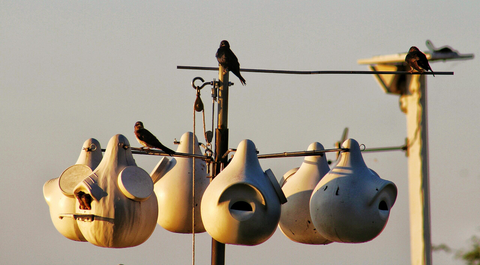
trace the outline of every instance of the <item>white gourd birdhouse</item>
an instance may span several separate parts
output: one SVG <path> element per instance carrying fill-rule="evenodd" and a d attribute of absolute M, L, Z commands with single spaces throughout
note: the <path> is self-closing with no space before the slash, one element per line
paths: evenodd
<path fill-rule="evenodd" d="M 87 241 L 95 245 L 103 247 L 119 248 L 136 246 L 146 241 L 155 229 L 158 210 L 157 200 L 153 188 L 153 182 L 149 174 L 142 169 L 137 167 L 132 155 L 128 140 L 122 135 L 116 135 L 110 139 L 103 158 L 94 171 L 85 165 L 76 165 L 66 170 L 59 179 L 59 187 L 64 194 L 74 197 L 74 207 L 62 208 L 56 212 L 66 211 L 60 214 L 61 218 L 70 220 L 75 236 L 64 235 L 74 240 Z M 82 161 L 87 164 L 93 165 L 99 160 L 97 156 L 80 157 L 78 161 Z M 48 197 L 52 191 L 51 182 L 47 182 L 44 188 L 45 196 L 51 208 L 53 203 Z M 101 151 L 99 145 L 94 152 Z"/>
<path fill-rule="evenodd" d="M 76 185 L 93 172 L 100 162 L 102 158 L 102 153 L 100 144 L 96 139 L 90 138 L 84 142 L 83 147 L 76 164 L 70 167 L 63 172 L 60 177 L 49 180 L 44 184 L 43 191 L 44 197 L 49 207 L 52 221 L 56 229 L 64 236 L 69 239 L 77 241 L 87 241 L 82 234 L 77 224 L 77 221 L 73 218 L 76 207 L 76 200 L 73 191 Z"/>
<path fill-rule="evenodd" d="M 342 148 L 348 148 L 349 152 L 342 152 L 338 162 L 320 181 L 313 192 L 310 202 L 310 212 L 313 222 L 319 233 L 330 241 L 352 243 L 357 243 L 369 241 L 379 235 L 387 223 L 391 208 L 395 202 L 397 194 L 397 189 L 394 183 L 380 178 L 375 172 L 367 167 L 364 161 L 357 141 L 349 139 L 342 144 Z"/>
<path fill-rule="evenodd" d="M 285 203 L 285 197 L 272 172 L 268 170 L 264 173 L 258 160 L 254 143 L 249 140 L 243 140 L 238 146 L 235 155 L 229 164 L 215 177 L 206 190 L 203 197 L 201 207 L 203 223 L 210 236 L 219 242 L 227 244 L 250 245 L 255 245 L 265 242 L 275 231 L 280 217 L 281 203 Z"/>
<path fill-rule="evenodd" d="M 125 136 L 118 134 L 111 138 L 107 146 L 104 157 L 94 172 L 75 187 L 74 192 L 77 199 L 76 219 L 83 236 L 91 243 L 98 246 L 116 248 L 137 246 L 147 240 L 155 229 L 158 210 L 157 200 L 153 188 L 153 182 L 147 172 L 137 166 L 133 158 L 128 140 Z"/>
<path fill-rule="evenodd" d="M 172 232 L 183 233 L 192 233 L 192 207 L 193 187 L 195 187 L 195 233 L 205 232 L 201 217 L 200 207 L 203 194 L 211 180 L 207 176 L 207 169 L 205 161 L 201 159 L 195 159 L 195 169 L 193 166 L 193 158 L 181 157 L 175 157 L 169 161 L 164 157 L 158 164 L 151 174 L 152 178 L 155 182 L 154 186 L 154 190 L 157 196 L 159 212 L 157 222 L 162 227 Z M 202 155 L 197 138 L 190 131 L 182 135 L 177 151 L 180 153 L 190 153 Z M 195 173 L 194 182 L 194 186 L 192 177 Z"/>
<path fill-rule="evenodd" d="M 320 235 L 312 222 L 310 214 L 310 198 L 315 188 L 324 175 L 328 173 L 330 169 L 325 155 L 320 156 L 309 156 L 305 157 L 304 161 L 297 171 L 289 176 L 285 176 L 285 180 L 283 184 L 282 189 L 287 199 L 287 203 L 283 204 L 281 208 L 281 215 L 279 223 L 279 227 L 284 235 L 294 241 L 307 244 L 327 244 L 332 242 L 321 235 Z M 308 151 L 321 150 L 325 149 L 320 143 L 315 142 L 308 147 Z"/>

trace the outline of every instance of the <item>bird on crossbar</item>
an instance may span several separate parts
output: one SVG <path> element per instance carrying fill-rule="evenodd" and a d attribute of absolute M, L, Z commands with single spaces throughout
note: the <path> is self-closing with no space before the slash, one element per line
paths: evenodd
<path fill-rule="evenodd" d="M 174 153 L 176 152 L 163 145 L 149 130 L 145 129 L 143 124 L 141 121 L 137 121 L 134 127 L 134 131 L 136 138 L 139 143 L 145 147 L 150 148 L 155 148 L 160 149 L 166 153 L 170 155 L 176 154 Z"/>
<path fill-rule="evenodd" d="M 218 49 L 216 55 L 217 60 L 220 65 L 225 68 L 225 71 L 229 71 L 235 74 L 240 80 L 242 84 L 242 85 L 246 85 L 246 83 L 245 79 L 241 76 L 240 71 L 240 65 L 237 58 L 235 54 L 231 51 L 229 43 L 227 40 L 222 40 Z"/>
<path fill-rule="evenodd" d="M 435 76 L 432 69 L 431 68 L 425 54 L 419 50 L 416 46 L 413 46 L 409 49 L 408 53 L 405 58 L 405 61 L 410 68 L 410 74 L 411 72 L 412 74 L 415 69 L 417 72 L 423 73 L 425 71 L 431 71 L 433 75 L 434 76 Z"/>

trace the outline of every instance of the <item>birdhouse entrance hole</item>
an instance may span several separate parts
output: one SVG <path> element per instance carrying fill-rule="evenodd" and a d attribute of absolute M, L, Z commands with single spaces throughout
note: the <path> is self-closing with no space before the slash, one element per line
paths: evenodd
<path fill-rule="evenodd" d="M 79 203 L 79 209 L 84 210 L 90 210 L 92 209 L 91 204 L 92 200 L 92 196 L 89 194 L 88 194 L 81 191 L 76 194 L 75 194 L 77 199 Z"/>
<path fill-rule="evenodd" d="M 379 204 L 378 208 L 380 209 L 378 210 L 386 211 L 390 210 L 388 208 L 388 206 L 386 202 L 382 200 Z"/>
<path fill-rule="evenodd" d="M 231 204 L 229 208 L 229 211 L 232 217 L 239 221 L 245 221 L 249 219 L 254 215 L 255 211 L 255 205 L 254 203 L 250 203 L 246 201 L 240 201 L 242 200 L 231 203 Z"/>
<path fill-rule="evenodd" d="M 251 211 L 253 210 L 250 204 L 244 201 L 240 201 L 236 202 L 231 205 L 231 209 L 233 210 L 244 211 Z"/>

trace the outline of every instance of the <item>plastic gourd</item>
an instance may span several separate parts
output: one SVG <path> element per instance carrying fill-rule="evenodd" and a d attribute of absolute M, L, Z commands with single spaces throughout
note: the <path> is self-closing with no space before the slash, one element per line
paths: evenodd
<path fill-rule="evenodd" d="M 205 160 L 195 159 L 195 168 L 193 168 L 193 158 L 179 157 L 175 157 L 169 161 L 164 157 L 158 164 L 151 174 L 152 178 L 155 182 L 154 187 L 158 202 L 159 211 L 157 223 L 164 228 L 172 232 L 185 233 L 192 233 L 192 192 L 193 188 L 192 181 L 193 169 L 195 172 L 195 233 L 205 232 L 201 217 L 200 209 L 201 199 L 205 190 L 211 181 L 207 176 Z M 177 151 L 178 153 L 187 153 L 202 154 L 196 137 L 190 131 L 182 135 Z"/>
<path fill-rule="evenodd" d="M 359 145 L 354 139 L 348 139 L 342 144 L 342 148 L 349 148 L 349 152 L 342 152 L 338 162 L 320 181 L 313 192 L 310 202 L 310 211 L 313 223 L 321 235 L 329 240 L 337 242 L 357 243 L 369 241 L 379 235 L 387 223 L 391 208 L 395 202 L 397 194 L 397 189 L 394 183 L 382 179 L 372 170 L 367 167 L 362 157 Z"/>
<path fill-rule="evenodd" d="M 73 218 L 81 235 L 77 236 L 97 246 L 116 248 L 137 246 L 147 240 L 154 230 L 158 212 L 158 207 L 151 177 L 142 169 L 136 166 L 128 141 L 123 135 L 116 135 L 110 139 L 103 158 L 95 170 L 91 173 L 85 172 L 79 175 L 84 177 L 71 191 L 76 199 L 73 214 L 65 214 L 63 218 Z"/>
<path fill-rule="evenodd" d="M 118 134 L 111 138 L 107 146 L 104 157 L 94 172 L 75 187 L 74 192 L 77 199 L 76 219 L 83 236 L 91 243 L 98 246 L 116 248 L 137 246 L 147 240 L 155 229 L 158 212 L 158 206 L 155 194 L 153 190 L 153 182 L 147 172 L 137 166 L 133 158 L 128 140 L 122 135 Z M 78 203 L 86 199 L 86 203 L 91 202 L 82 209 Z"/>
<path fill-rule="evenodd" d="M 100 144 L 96 139 L 90 138 L 84 142 L 83 147 L 76 164 L 70 167 L 63 172 L 60 177 L 49 180 L 44 184 L 43 191 L 44 197 L 49 207 L 51 218 L 56 229 L 65 237 L 77 241 L 87 241 L 82 234 L 78 226 L 76 221 L 73 217 L 76 207 L 76 198 L 74 197 L 73 188 L 87 176 L 91 174 L 98 165 L 102 158 L 102 153 Z"/>
<path fill-rule="evenodd" d="M 312 222 L 310 214 L 310 198 L 314 189 L 322 178 L 330 169 L 325 155 L 321 156 L 307 156 L 302 164 L 295 173 L 285 177 L 285 181 L 281 187 L 288 201 L 281 208 L 281 215 L 279 223 L 279 227 L 285 236 L 294 241 L 307 244 L 327 244 L 332 242 L 320 235 Z M 324 148 L 320 143 L 316 142 L 307 147 L 309 151 L 320 150 L 324 150 Z"/>
<path fill-rule="evenodd" d="M 202 199 L 201 210 L 203 223 L 210 236 L 221 243 L 243 245 L 255 245 L 265 242 L 275 231 L 280 217 L 281 205 L 286 199 L 277 181 L 270 170 L 263 172 L 258 160 L 254 143 L 249 140 L 243 140 L 238 146 L 235 155 L 229 164 L 215 177 L 206 190 Z"/>

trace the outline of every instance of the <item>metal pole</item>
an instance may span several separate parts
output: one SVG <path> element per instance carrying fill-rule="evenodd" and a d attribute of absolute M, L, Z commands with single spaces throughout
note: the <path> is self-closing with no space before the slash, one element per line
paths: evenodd
<path fill-rule="evenodd" d="M 410 210 L 410 233 L 411 265 L 432 265 L 431 240 L 431 227 L 430 204 L 429 180 L 428 157 L 427 103 L 426 92 L 426 75 L 397 75 L 391 76 L 375 75 L 383 89 L 390 94 L 396 94 L 400 96 L 400 109 L 405 113 L 407 120 L 407 141 L 406 146 L 408 161 L 409 208 Z M 373 70 L 405 70 L 405 65 L 385 65 L 380 64 L 369 67 Z"/>
<path fill-rule="evenodd" d="M 409 185 L 410 223 L 411 251 L 411 265 L 432 265 L 431 240 L 431 228 L 429 180 L 428 149 L 427 105 L 426 82 L 426 76 L 416 76 L 411 76 L 408 88 L 408 92 L 401 96 L 400 100 L 402 108 L 407 117 L 407 146 Z"/>
<path fill-rule="evenodd" d="M 226 166 L 226 158 L 222 158 L 228 149 L 228 96 L 229 76 L 229 72 L 224 69 L 220 64 L 219 66 L 219 81 L 220 83 L 218 91 L 218 106 L 217 127 L 215 133 L 215 161 L 212 179 Z M 212 238 L 212 244 L 211 265 L 221 265 L 225 264 L 225 244 L 219 242 Z"/>

